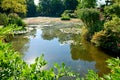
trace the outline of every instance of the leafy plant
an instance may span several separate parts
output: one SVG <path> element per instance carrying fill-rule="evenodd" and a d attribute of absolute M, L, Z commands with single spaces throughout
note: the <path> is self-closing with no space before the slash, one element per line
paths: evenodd
<path fill-rule="evenodd" d="M 5 14 L 0 13 L 0 25 L 2 25 L 6 26 L 8 24 L 9 20 L 8 16 Z"/>
<path fill-rule="evenodd" d="M 10 41 L 13 37 L 14 33 L 14 30 L 19 30 L 23 28 L 19 26 L 19 27 L 15 24 L 10 24 L 5 27 L 1 27 L 0 30 L 0 40 L 2 40 L 6 42 Z"/>
<path fill-rule="evenodd" d="M 43 58 L 43 54 L 41 57 L 36 58 L 35 63 L 30 65 L 30 66 L 22 60 L 18 53 L 11 49 L 11 45 L 9 44 L 2 43 L 0 40 L 0 79 L 3 80 L 10 80 L 8 79 L 13 80 L 35 80 L 33 79 L 38 80 L 57 80 L 61 77 L 66 76 L 71 76 L 75 77 L 74 75 L 66 70 L 66 67 L 63 63 L 62 66 L 60 66 L 57 64 L 55 64 L 55 68 L 52 68 L 48 70 L 44 70 L 43 68 L 46 64 L 46 62 Z M 55 72 L 56 70 L 56 74 Z"/>
<path fill-rule="evenodd" d="M 114 5 L 106 6 L 104 9 L 104 10 L 106 18 L 109 18 L 107 17 L 111 18 L 115 16 L 119 17 L 120 19 L 120 4 L 112 4 Z"/>
<path fill-rule="evenodd" d="M 12 13 L 8 15 L 9 19 L 9 23 L 7 24 L 16 24 L 16 25 L 25 27 L 25 24 L 22 20 L 18 15 L 14 13 L 15 14 Z"/>
<path fill-rule="evenodd" d="M 120 21 L 120 18 L 114 17 L 116 18 L 114 18 L 110 21 L 106 22 L 104 25 L 104 30 L 101 31 L 94 34 L 92 39 L 91 42 L 98 46 L 108 50 L 111 51 L 116 52 L 114 53 L 119 53 L 120 49 L 120 23 L 119 25 Z"/>
<path fill-rule="evenodd" d="M 96 4 L 96 0 L 78 0 L 79 3 L 77 8 L 79 9 L 84 8 L 95 8 Z"/>
<path fill-rule="evenodd" d="M 69 12 L 71 11 L 67 10 L 66 11 L 65 10 L 61 16 L 61 20 L 70 20 L 70 13 Z"/>
<path fill-rule="evenodd" d="M 103 23 L 100 19 L 100 15 L 99 11 L 98 11 L 94 9 L 81 9 L 77 11 L 77 14 L 78 16 L 83 22 L 88 31 L 89 36 L 90 40 L 91 38 L 94 33 L 99 31 L 102 30 L 103 26 L 102 27 Z"/>

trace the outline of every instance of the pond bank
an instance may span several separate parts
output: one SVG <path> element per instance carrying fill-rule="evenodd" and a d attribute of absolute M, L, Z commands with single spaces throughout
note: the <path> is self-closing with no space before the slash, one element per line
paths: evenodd
<path fill-rule="evenodd" d="M 63 19 L 63 21 L 59 18 L 47 17 L 34 17 L 30 18 L 27 18 L 23 19 L 26 24 L 37 24 L 45 22 L 50 23 L 48 22 L 64 22 L 62 23 L 66 22 L 64 23 L 69 22 L 81 22 L 80 19 L 72 19 L 68 21 L 64 21 Z"/>

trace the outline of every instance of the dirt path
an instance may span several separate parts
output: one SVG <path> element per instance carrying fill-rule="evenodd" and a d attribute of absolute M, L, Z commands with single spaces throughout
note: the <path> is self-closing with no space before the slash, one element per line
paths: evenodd
<path fill-rule="evenodd" d="M 29 18 L 25 18 L 24 21 L 26 24 L 37 24 L 46 22 L 50 23 L 48 22 L 80 22 L 80 19 L 72 19 L 69 21 L 61 21 L 61 19 L 60 18 L 46 17 L 33 17 Z"/>

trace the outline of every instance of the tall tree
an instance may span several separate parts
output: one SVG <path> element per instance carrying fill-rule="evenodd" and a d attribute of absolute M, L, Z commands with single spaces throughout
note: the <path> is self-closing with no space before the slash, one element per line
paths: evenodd
<path fill-rule="evenodd" d="M 59 16 L 63 13 L 64 9 L 64 6 L 62 1 L 60 0 L 51 0 L 50 6 L 50 10 L 51 16 Z"/>
<path fill-rule="evenodd" d="M 2 3 L 3 0 L 0 0 L 0 13 L 4 12 L 3 11 L 2 6 L 1 7 Z"/>
<path fill-rule="evenodd" d="M 1 7 L 3 10 L 8 12 L 9 13 L 19 13 L 26 14 L 26 10 L 27 12 L 26 7 L 26 0 L 3 0 L 1 3 Z"/>
<path fill-rule="evenodd" d="M 64 0 L 65 9 L 68 10 L 75 10 L 77 5 L 78 5 L 78 1 L 76 0 Z"/>
<path fill-rule="evenodd" d="M 62 0 L 40 0 L 39 2 L 39 6 L 41 10 L 40 14 L 44 16 L 60 16 L 61 14 L 64 10 L 64 8 Z"/>
<path fill-rule="evenodd" d="M 120 4 L 120 0 L 109 0 L 112 1 L 113 3 L 117 3 Z"/>
<path fill-rule="evenodd" d="M 96 5 L 96 0 L 78 0 L 79 3 L 78 8 L 94 8 Z"/>
<path fill-rule="evenodd" d="M 27 17 L 29 17 L 36 16 L 36 12 L 37 8 L 36 10 L 36 4 L 35 6 L 34 0 L 27 0 Z"/>
<path fill-rule="evenodd" d="M 50 11 L 50 0 L 39 0 L 39 5 L 41 8 L 41 13 L 39 14 L 44 15 L 49 15 Z"/>

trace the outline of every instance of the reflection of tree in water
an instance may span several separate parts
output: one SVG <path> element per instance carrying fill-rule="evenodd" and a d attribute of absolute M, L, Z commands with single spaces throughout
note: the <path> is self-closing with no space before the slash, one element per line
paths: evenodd
<path fill-rule="evenodd" d="M 41 30 L 43 31 L 42 35 L 43 39 L 47 40 L 51 40 L 55 38 L 58 38 L 60 43 L 61 43 L 61 44 L 65 42 L 63 41 L 67 41 L 71 40 L 75 42 L 75 44 L 70 44 L 71 52 L 71 56 L 73 60 L 80 60 L 92 62 L 91 61 L 97 62 L 96 63 L 95 65 L 98 70 L 98 74 L 100 74 L 100 75 L 104 73 L 108 73 L 109 71 L 109 70 L 106 66 L 106 62 L 105 62 L 108 57 L 109 59 L 109 56 L 105 54 L 105 53 L 101 51 L 97 48 L 93 46 L 93 45 L 86 41 L 82 39 L 81 39 L 80 35 L 71 34 L 67 34 L 62 32 L 58 29 L 45 29 Z"/>
<path fill-rule="evenodd" d="M 42 29 L 42 38 L 45 40 L 51 40 L 55 38 L 58 38 L 60 43 L 64 43 L 62 42 L 66 41 L 70 40 L 73 35 L 74 34 L 67 34 L 63 33 L 58 29 Z"/>
<path fill-rule="evenodd" d="M 45 40 L 51 40 L 57 37 L 56 35 L 57 31 L 58 30 L 50 29 L 42 29 L 42 38 Z"/>
<path fill-rule="evenodd" d="M 84 47 L 84 46 L 81 42 L 81 40 L 80 35 L 75 35 L 73 38 L 72 36 L 73 40 L 77 43 L 75 45 L 73 44 L 70 45 L 71 51 L 71 56 L 73 60 L 80 60 L 78 59 L 88 61 L 93 61 L 93 59 L 89 53 L 88 49 L 87 51 L 88 48 Z M 88 44 L 87 47 L 89 47 Z"/>
<path fill-rule="evenodd" d="M 18 35 L 20 36 L 15 36 L 15 37 L 12 41 L 12 43 L 14 50 L 19 51 L 21 53 L 25 51 L 29 48 L 29 46 L 25 46 L 25 43 L 26 45 L 29 41 L 29 38 L 25 38 L 23 35 Z M 24 46 L 24 50 L 23 48 Z"/>
<path fill-rule="evenodd" d="M 72 38 L 76 41 L 76 45 L 71 45 L 71 53 L 72 59 L 76 60 L 81 59 L 79 60 L 90 61 L 94 61 L 97 63 L 95 65 L 98 70 L 98 74 L 101 75 L 104 73 L 108 73 L 109 71 L 109 70 L 106 66 L 106 62 L 105 62 L 109 57 L 109 56 L 105 54 L 105 53 L 101 51 L 97 48 L 93 46 L 93 45 L 86 41 L 82 39 L 81 40 L 79 36 L 76 36 Z"/>
<path fill-rule="evenodd" d="M 29 33 L 21 35 L 15 35 L 14 39 L 11 41 L 11 42 L 13 46 L 14 50 L 19 51 L 21 53 L 26 52 L 27 51 L 29 47 L 28 42 L 29 44 L 29 36 L 34 38 L 36 33 L 36 30 L 34 30 Z"/>
<path fill-rule="evenodd" d="M 30 32 L 25 35 L 27 36 L 31 36 L 29 37 L 35 38 L 36 36 L 36 32 L 37 32 L 35 28 L 34 30 L 33 30 Z"/>

